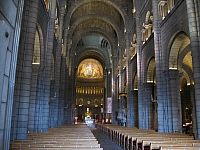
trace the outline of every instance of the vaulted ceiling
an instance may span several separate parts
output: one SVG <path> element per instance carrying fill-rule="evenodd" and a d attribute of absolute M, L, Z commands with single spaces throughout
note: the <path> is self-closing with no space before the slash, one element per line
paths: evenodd
<path fill-rule="evenodd" d="M 82 59 L 88 58 L 92 58 L 96 59 L 101 63 L 104 68 L 110 68 L 112 63 L 111 58 L 115 46 L 119 43 L 119 39 L 124 37 L 122 37 L 125 29 L 126 31 L 126 26 L 125 22 L 126 22 L 125 16 L 127 9 L 127 2 L 123 0 L 115 0 L 117 1 L 111 0 L 78 0 L 74 1 L 68 1 L 67 4 L 68 10 L 65 17 L 65 29 L 68 29 L 68 39 L 71 39 L 72 47 L 71 54 L 76 55 L 75 59 L 77 60 L 76 62 L 80 63 Z M 75 65 L 78 66 L 78 64 Z"/>

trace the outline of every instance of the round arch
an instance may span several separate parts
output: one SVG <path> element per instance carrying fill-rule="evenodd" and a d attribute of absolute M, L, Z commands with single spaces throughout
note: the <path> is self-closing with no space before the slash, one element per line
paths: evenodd
<path fill-rule="evenodd" d="M 114 1 L 112 0 L 95 0 L 98 1 L 105 2 L 105 3 L 114 7 L 120 14 L 124 22 L 124 26 L 127 27 L 128 27 L 128 17 L 125 11 L 120 5 L 116 5 Z M 73 2 L 72 8 L 71 6 L 66 16 L 67 20 L 66 18 L 65 26 L 66 24 L 65 28 L 69 28 L 69 25 L 72 14 L 74 13 L 76 9 L 85 3 L 87 3 L 91 1 L 89 0 L 77 0 L 74 4 Z"/>

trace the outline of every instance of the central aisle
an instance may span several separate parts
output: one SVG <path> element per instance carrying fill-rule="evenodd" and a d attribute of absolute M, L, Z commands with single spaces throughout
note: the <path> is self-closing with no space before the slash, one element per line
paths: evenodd
<path fill-rule="evenodd" d="M 91 128 L 90 127 L 91 131 L 98 141 L 100 145 L 101 148 L 103 148 L 103 150 L 124 150 L 120 147 L 115 143 L 107 137 L 103 135 L 100 131 L 101 130 L 99 130 L 95 128 Z"/>

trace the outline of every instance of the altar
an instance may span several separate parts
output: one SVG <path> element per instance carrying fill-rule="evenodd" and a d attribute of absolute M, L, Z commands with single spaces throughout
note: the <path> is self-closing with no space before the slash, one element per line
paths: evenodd
<path fill-rule="evenodd" d="M 94 119 L 91 119 L 91 117 L 85 117 L 85 122 L 87 125 L 88 126 L 92 127 L 90 126 L 94 125 Z"/>

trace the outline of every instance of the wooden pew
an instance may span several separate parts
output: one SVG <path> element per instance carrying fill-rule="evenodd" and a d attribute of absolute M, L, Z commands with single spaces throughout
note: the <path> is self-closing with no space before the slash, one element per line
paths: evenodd
<path fill-rule="evenodd" d="M 28 134 L 28 139 L 30 140 L 17 140 L 13 142 L 10 143 L 10 150 L 36 150 L 36 149 L 44 150 L 73 149 L 78 149 L 82 150 L 91 149 L 102 150 L 102 148 L 100 148 L 100 145 L 90 130 L 86 125 L 78 126 L 72 126 L 68 125 L 70 126 L 65 126 L 58 128 L 54 129 L 50 129 L 50 131 L 48 132 L 32 133 Z"/>
<path fill-rule="evenodd" d="M 160 150 L 200 150 L 200 147 L 190 146 L 174 146 L 170 147 L 166 146 L 162 146 L 161 145 Z"/>
<path fill-rule="evenodd" d="M 175 142 L 181 141 L 183 142 L 178 146 L 180 146 L 184 145 L 183 143 L 189 143 L 185 145 L 185 147 L 189 146 L 188 147 L 192 144 L 193 148 L 200 146 L 199 141 L 195 140 L 193 136 L 185 135 L 187 134 L 175 133 L 158 133 L 152 130 L 146 130 L 144 131 L 140 129 L 134 128 L 129 128 L 113 125 L 115 126 L 109 125 L 99 125 L 98 128 L 99 129 L 109 137 L 116 143 L 124 149 L 132 150 L 135 146 L 135 149 L 142 149 L 144 150 L 145 148 L 150 149 L 150 142 L 155 140 L 165 141 L 172 144 L 173 145 Z M 143 141 L 148 141 L 149 140 L 148 145 L 147 142 L 144 146 Z M 195 141 L 195 142 L 192 143 L 192 141 Z"/>
<path fill-rule="evenodd" d="M 179 143 L 190 144 L 193 146 L 200 146 L 200 140 L 173 140 L 169 139 L 171 140 L 163 139 L 153 139 L 151 140 L 143 140 L 142 143 L 142 149 L 145 150 L 159 150 L 160 148 L 159 144 L 164 144 L 162 143 L 166 144 L 164 143 L 169 144 L 175 144 Z"/>
<path fill-rule="evenodd" d="M 86 147 L 84 148 L 38 148 L 40 149 L 36 148 L 22 148 L 14 147 L 10 150 L 76 150 L 74 149 L 79 150 L 86 150 L 91 149 Z M 92 150 L 103 150 L 103 148 L 92 148 Z"/>
<path fill-rule="evenodd" d="M 87 147 L 92 148 L 100 148 L 100 144 L 96 144 L 95 142 L 95 144 L 87 143 L 78 144 L 74 143 L 68 143 L 64 144 L 60 144 L 62 145 L 58 144 L 13 144 L 11 145 L 11 149 L 14 147 L 29 148 L 79 148 L 77 147 L 83 148 Z"/>
<path fill-rule="evenodd" d="M 160 136 L 156 135 L 158 136 L 155 135 L 150 137 L 138 137 L 136 140 L 136 148 L 139 149 L 139 148 L 142 149 L 146 148 L 146 149 L 150 148 L 150 144 L 148 145 L 144 143 L 146 142 L 142 142 L 146 140 L 151 141 L 157 140 L 164 141 L 168 141 L 172 143 L 176 142 L 177 143 L 179 141 L 184 141 L 184 143 L 188 143 L 186 142 L 194 139 L 193 138 L 192 136 L 190 137 L 191 136 L 187 137 L 188 136 L 184 137 L 183 135 L 183 137 L 176 135 L 177 136 L 171 135 L 166 136 L 164 133 L 163 136 L 159 135 Z"/>

